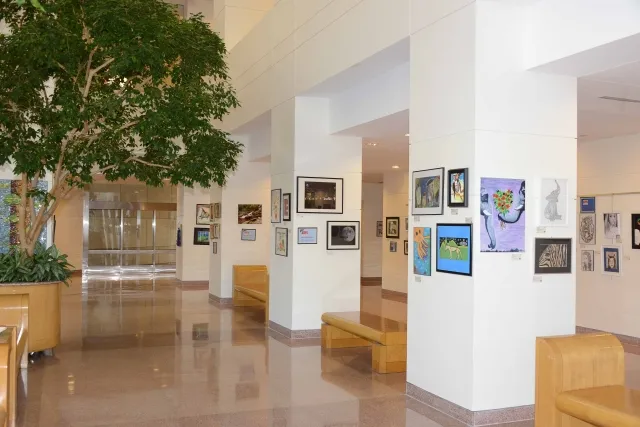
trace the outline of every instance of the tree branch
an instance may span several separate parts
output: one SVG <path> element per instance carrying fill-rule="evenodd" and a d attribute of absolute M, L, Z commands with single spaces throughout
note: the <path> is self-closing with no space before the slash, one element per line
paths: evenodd
<path fill-rule="evenodd" d="M 134 162 L 140 163 L 148 166 L 161 168 L 166 169 L 171 169 L 171 167 L 169 166 L 153 163 L 143 160 L 136 156 L 133 156 L 126 160 L 125 163 Z"/>
<path fill-rule="evenodd" d="M 86 83 L 82 94 L 84 101 L 88 96 L 93 77 L 104 68 L 108 67 L 111 63 L 115 61 L 115 58 L 109 58 L 99 66 L 94 69 L 90 69 L 87 67 Z M 91 57 L 95 49 L 90 56 L 90 60 L 91 62 Z M 88 65 L 90 66 L 90 61 Z"/>
<path fill-rule="evenodd" d="M 19 219 L 18 228 L 20 243 L 21 248 L 26 249 L 27 245 L 26 227 L 27 195 L 27 174 L 23 172 L 21 175 L 20 202 L 18 209 L 18 215 Z"/>

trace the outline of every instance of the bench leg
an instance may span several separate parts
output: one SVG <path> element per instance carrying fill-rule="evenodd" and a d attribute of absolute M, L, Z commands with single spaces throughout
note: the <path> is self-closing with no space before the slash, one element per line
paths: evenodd
<path fill-rule="evenodd" d="M 348 332 L 327 324 L 322 324 L 321 329 L 321 342 L 322 348 L 327 348 L 329 349 L 336 348 L 367 347 L 372 346 L 370 342 Z"/>
<path fill-rule="evenodd" d="M 407 345 L 397 345 L 385 346 L 374 342 L 372 350 L 372 369 L 376 372 L 381 374 L 406 372 L 406 361 Z"/>

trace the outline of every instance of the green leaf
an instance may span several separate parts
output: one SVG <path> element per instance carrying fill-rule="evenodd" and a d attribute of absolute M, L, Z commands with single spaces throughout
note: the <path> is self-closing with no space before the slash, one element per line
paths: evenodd
<path fill-rule="evenodd" d="M 10 223 L 15 223 L 19 222 L 19 218 L 18 215 L 14 214 L 10 214 L 12 215 L 9 215 L 8 219 Z"/>

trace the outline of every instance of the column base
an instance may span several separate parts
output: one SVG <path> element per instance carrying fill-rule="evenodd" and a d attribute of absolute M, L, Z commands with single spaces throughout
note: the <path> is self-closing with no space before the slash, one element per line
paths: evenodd
<path fill-rule="evenodd" d="M 219 307 L 228 308 L 233 306 L 233 299 L 231 298 L 221 298 L 215 295 L 211 294 L 209 294 L 209 302 Z"/>
<path fill-rule="evenodd" d="M 268 323 L 269 334 L 275 339 L 291 347 L 308 346 L 314 346 L 320 344 L 321 331 L 317 329 L 307 330 L 291 330 L 270 320 Z"/>

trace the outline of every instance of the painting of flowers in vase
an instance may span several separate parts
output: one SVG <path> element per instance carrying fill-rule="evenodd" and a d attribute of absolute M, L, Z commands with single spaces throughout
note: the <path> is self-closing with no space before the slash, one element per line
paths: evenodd
<path fill-rule="evenodd" d="M 489 178 L 481 178 L 481 197 L 481 252 L 525 252 L 525 219 L 526 191 L 525 180 L 521 179 Z"/>

